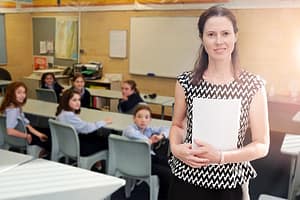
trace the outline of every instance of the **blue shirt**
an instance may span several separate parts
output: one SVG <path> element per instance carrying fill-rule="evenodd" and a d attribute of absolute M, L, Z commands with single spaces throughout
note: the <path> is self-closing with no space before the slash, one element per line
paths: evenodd
<path fill-rule="evenodd" d="M 6 123 L 6 127 L 9 128 L 16 128 L 18 124 L 18 120 L 19 118 L 24 125 L 25 126 L 29 125 L 30 122 L 29 121 L 25 116 L 24 114 L 19 107 L 15 108 L 7 108 L 5 109 Z"/>
<path fill-rule="evenodd" d="M 64 111 L 64 110 L 57 116 L 57 120 L 71 125 L 74 127 L 78 134 L 79 133 L 84 134 L 88 134 L 93 132 L 102 127 L 106 125 L 106 122 L 102 121 L 99 121 L 92 123 L 81 120 L 80 117 L 73 112 L 71 111 Z"/>
<path fill-rule="evenodd" d="M 169 127 L 147 127 L 142 133 L 142 130 L 135 124 L 131 124 L 133 125 L 129 125 L 124 131 L 123 129 L 123 135 L 129 138 L 134 139 L 139 139 L 148 141 L 148 140 L 151 136 L 155 134 L 157 135 L 162 134 L 166 137 L 170 136 L 169 135 Z"/>

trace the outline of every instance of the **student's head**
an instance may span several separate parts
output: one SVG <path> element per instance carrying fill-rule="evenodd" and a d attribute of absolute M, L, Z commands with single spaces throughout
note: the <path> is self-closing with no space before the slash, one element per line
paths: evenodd
<path fill-rule="evenodd" d="M 121 86 L 122 94 L 123 96 L 127 96 L 127 97 L 133 94 L 134 93 L 140 94 L 139 93 L 139 91 L 138 91 L 136 82 L 133 80 L 125 80 L 127 81 L 123 81 Z"/>
<path fill-rule="evenodd" d="M 84 88 L 85 84 L 85 80 L 84 76 L 80 73 L 76 73 L 72 79 L 73 88 L 76 90 L 77 90 L 81 92 Z"/>
<path fill-rule="evenodd" d="M 7 107 L 12 105 L 16 107 L 20 107 L 24 105 L 26 103 L 27 99 L 27 89 L 26 85 L 22 82 L 16 81 L 17 82 L 13 82 L 7 86 L 5 95 L 2 103 L 0 108 L 0 112 L 3 112 Z"/>
<path fill-rule="evenodd" d="M 134 123 L 140 128 L 143 129 L 148 127 L 151 121 L 151 113 L 152 113 L 151 109 L 148 105 L 144 104 L 141 104 L 137 105 L 134 111 L 133 116 Z"/>
<path fill-rule="evenodd" d="M 44 73 L 41 78 L 41 84 L 44 85 L 49 85 L 47 86 L 53 85 L 56 81 L 54 73 L 50 72 L 46 72 L 48 73 Z"/>
<path fill-rule="evenodd" d="M 60 114 L 62 110 L 75 112 L 77 114 L 81 113 L 80 112 L 81 101 L 80 100 L 81 97 L 79 92 L 75 90 L 69 89 L 64 92 L 63 93 L 58 106 L 57 109 L 56 116 Z"/>
<path fill-rule="evenodd" d="M 200 48 L 199 56 L 196 62 L 194 71 L 196 75 L 194 76 L 193 83 L 198 83 L 202 79 L 204 71 L 208 68 L 209 61 L 210 62 L 218 61 L 228 59 L 232 62 L 235 76 L 239 67 L 239 63 L 238 59 L 237 46 L 236 47 L 238 28 L 236 19 L 233 13 L 228 9 L 223 7 L 217 6 L 213 6 L 202 13 L 199 18 L 198 25 L 199 36 L 202 41 Z"/>

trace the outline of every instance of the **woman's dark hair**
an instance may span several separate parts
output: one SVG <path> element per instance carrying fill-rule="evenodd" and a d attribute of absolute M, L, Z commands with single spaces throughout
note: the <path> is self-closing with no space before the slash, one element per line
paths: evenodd
<path fill-rule="evenodd" d="M 45 86 L 46 83 L 45 82 L 46 77 L 49 75 L 51 75 L 54 81 L 55 84 L 56 80 L 54 73 L 50 72 L 46 72 L 48 73 L 43 73 L 42 77 L 41 78 L 41 85 L 44 86 Z"/>
<path fill-rule="evenodd" d="M 139 104 L 138 104 L 134 110 L 133 115 L 135 117 L 137 113 L 141 110 L 145 110 L 149 111 L 150 115 L 151 118 L 152 112 L 152 111 L 150 107 L 146 104 L 145 103 L 141 103 Z"/>
<path fill-rule="evenodd" d="M 70 108 L 69 103 L 70 99 L 73 98 L 74 95 L 77 94 L 80 96 L 80 93 L 71 89 L 69 89 L 64 92 L 63 93 L 61 98 L 60 99 L 59 106 L 58 104 L 57 110 L 55 114 L 57 116 L 63 111 L 61 110 L 70 111 L 74 111 L 72 110 L 74 109 Z M 80 108 L 79 110 L 75 110 L 75 114 L 79 114 L 80 112 Z"/>
<path fill-rule="evenodd" d="M 131 89 L 135 91 L 135 93 L 139 94 L 139 90 L 137 89 L 137 85 L 135 81 L 133 80 L 126 80 L 122 82 L 125 83 L 129 85 L 130 85 Z"/>
<path fill-rule="evenodd" d="M 234 15 L 229 9 L 223 7 L 217 6 L 213 6 L 208 9 L 201 14 L 199 18 L 198 25 L 199 36 L 202 41 L 203 41 L 203 35 L 204 27 L 208 19 L 218 16 L 227 18 L 231 21 L 234 31 L 235 35 L 238 31 L 236 18 Z M 199 83 L 199 81 L 203 79 L 203 75 L 205 71 L 208 67 L 208 55 L 205 49 L 201 43 L 201 45 L 199 51 L 199 56 L 195 63 L 193 74 L 193 79 L 191 83 L 195 85 Z M 239 61 L 236 43 L 235 43 L 233 51 L 231 55 L 234 74 L 236 80 L 238 76 L 237 73 L 240 66 L 239 65 Z"/>
<path fill-rule="evenodd" d="M 6 108 L 12 105 L 16 107 L 21 107 L 26 104 L 27 99 L 27 95 L 22 103 L 18 102 L 16 98 L 16 91 L 19 87 L 23 87 L 25 90 L 26 95 L 27 93 L 27 87 L 24 82 L 17 81 L 9 84 L 6 88 L 6 92 L 4 98 L 0 107 L 0 112 L 3 113 Z"/>

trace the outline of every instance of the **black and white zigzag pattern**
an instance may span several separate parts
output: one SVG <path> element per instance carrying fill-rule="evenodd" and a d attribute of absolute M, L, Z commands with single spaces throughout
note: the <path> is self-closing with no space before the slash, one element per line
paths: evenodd
<path fill-rule="evenodd" d="M 240 124 L 237 148 L 242 148 L 246 131 L 249 124 L 249 114 L 250 104 L 253 97 L 260 88 L 264 87 L 264 83 L 262 79 L 257 76 L 246 71 L 243 71 L 240 76 L 239 79 L 227 84 L 221 85 L 212 84 L 206 81 L 202 81 L 196 86 L 191 85 L 192 76 L 192 72 L 185 72 L 178 77 L 178 81 L 184 89 L 187 103 L 187 134 L 185 140 L 186 143 L 192 143 L 192 117 L 193 98 L 197 97 L 217 99 L 241 99 L 242 103 L 242 107 L 240 120 Z M 192 168 L 173 156 L 169 161 L 173 174 L 179 178 L 192 184 L 207 188 L 221 189 L 234 188 L 238 185 L 241 185 L 250 179 L 255 177 L 256 173 L 249 162 L 237 163 L 232 163 L 221 165 L 211 165 L 199 168 Z"/>

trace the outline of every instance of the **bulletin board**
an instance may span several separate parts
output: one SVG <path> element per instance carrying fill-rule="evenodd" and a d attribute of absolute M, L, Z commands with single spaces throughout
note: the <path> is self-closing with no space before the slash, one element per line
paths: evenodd
<path fill-rule="evenodd" d="M 77 63 L 77 59 L 71 59 L 59 58 L 55 56 L 55 46 L 56 26 L 56 17 L 34 17 L 32 18 L 33 26 L 33 55 L 41 56 L 45 56 L 52 57 L 53 61 L 52 62 L 56 65 L 67 66 L 71 66 L 75 63 Z M 45 46 L 49 45 L 46 43 L 50 42 L 53 46 L 53 51 L 41 51 L 41 41 L 45 41 Z M 48 61 L 49 63 L 49 58 Z"/>
<path fill-rule="evenodd" d="M 129 67 L 129 72 L 132 74 L 145 75 L 174 78 L 182 72 L 193 69 L 197 56 L 198 51 L 201 43 L 198 35 L 197 25 L 198 17 L 132 17 L 130 23 L 130 44 Z"/>

